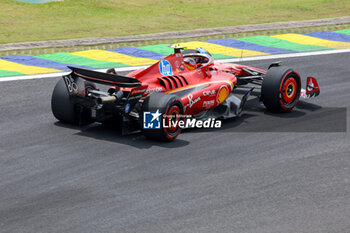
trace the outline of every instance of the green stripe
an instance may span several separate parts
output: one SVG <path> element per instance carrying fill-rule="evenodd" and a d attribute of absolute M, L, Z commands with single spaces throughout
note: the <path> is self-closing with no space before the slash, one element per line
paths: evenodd
<path fill-rule="evenodd" d="M 234 58 L 234 56 L 230 56 L 222 54 L 211 54 L 214 59 L 221 59 Z"/>
<path fill-rule="evenodd" d="M 4 77 L 13 76 L 26 75 L 24 74 L 19 72 L 9 71 L 4 70 L 0 70 L 0 77 Z"/>
<path fill-rule="evenodd" d="M 263 46 L 279 48 L 302 52 L 313 51 L 327 50 L 331 50 L 331 48 L 321 46 L 307 45 L 299 44 L 276 38 L 265 36 L 255 36 L 251 37 L 239 38 L 239 40 L 256 44 L 263 45 Z"/>
<path fill-rule="evenodd" d="M 125 64 L 113 62 L 95 60 L 93 59 L 87 58 L 80 56 L 67 53 L 56 53 L 52 54 L 47 54 L 35 56 L 36 57 L 44 59 L 62 63 L 67 64 L 86 66 L 94 68 L 102 68 L 121 67 L 126 67 L 127 65 Z"/>
<path fill-rule="evenodd" d="M 170 45 L 167 44 L 161 44 L 157 45 L 153 45 L 138 47 L 140 49 L 146 50 L 154 52 L 165 55 L 169 55 L 173 53 L 174 53 L 174 49 L 168 46 Z M 221 59 L 232 58 L 232 56 L 225 55 L 221 54 L 212 54 L 212 57 L 215 59 Z"/>
<path fill-rule="evenodd" d="M 137 48 L 150 51 L 161 54 L 166 55 L 172 54 L 174 51 L 174 49 L 170 47 L 169 48 L 169 44 L 159 44 L 157 45 L 153 45 L 137 47 Z"/>
<path fill-rule="evenodd" d="M 339 30 L 334 32 L 341 33 L 345 34 L 350 35 L 350 29 L 347 29 L 343 30 Z"/>

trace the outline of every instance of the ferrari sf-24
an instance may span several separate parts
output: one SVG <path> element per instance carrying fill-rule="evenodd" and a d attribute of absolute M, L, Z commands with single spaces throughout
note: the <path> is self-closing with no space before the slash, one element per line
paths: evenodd
<path fill-rule="evenodd" d="M 182 118 L 190 116 L 194 119 L 225 119 L 240 116 L 246 102 L 253 91 L 258 93 L 259 99 L 270 112 L 289 112 L 295 107 L 300 97 L 308 98 L 319 95 L 320 89 L 315 78 L 307 77 L 306 89 L 302 88 L 300 75 L 292 68 L 281 66 L 279 62 L 273 63 L 265 70 L 239 64 L 215 62 L 210 53 L 203 48 L 191 49 L 185 49 L 179 46 L 174 46 L 174 54 L 165 57 L 156 63 L 148 67 L 135 70 L 126 75 L 120 75 L 112 68 L 105 72 L 101 72 L 74 67 L 69 67 L 72 72 L 62 77 L 55 86 L 52 96 L 51 103 L 53 115 L 60 121 L 67 123 L 80 125 L 89 124 L 95 122 L 106 123 L 115 122 L 122 125 L 122 134 L 127 134 L 140 131 L 148 138 L 166 141 L 172 141 L 178 136 L 183 128 L 179 123 Z"/>

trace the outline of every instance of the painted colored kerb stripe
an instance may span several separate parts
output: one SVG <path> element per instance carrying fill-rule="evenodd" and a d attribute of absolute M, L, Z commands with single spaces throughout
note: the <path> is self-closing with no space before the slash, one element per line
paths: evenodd
<path fill-rule="evenodd" d="M 119 67 L 123 67 L 127 66 L 126 64 L 113 62 L 104 61 L 96 60 L 71 54 L 69 53 L 55 53 L 53 54 L 47 54 L 35 56 L 36 57 L 44 59 L 58 62 L 68 64 L 72 64 L 78 66 L 85 66 L 95 68 L 104 68 Z"/>
<path fill-rule="evenodd" d="M 52 73 L 61 72 L 60 70 L 48 68 L 45 68 L 33 66 L 24 65 L 8 61 L 0 59 L 0 70 L 3 70 L 17 72 L 25 74 L 37 74 Z"/>
<path fill-rule="evenodd" d="M 180 45 L 185 47 L 188 49 L 195 49 L 199 47 L 205 48 L 206 49 L 211 53 L 222 54 L 230 56 L 237 57 L 257 56 L 268 55 L 268 53 L 264 53 L 250 50 L 242 49 L 237 49 L 224 46 L 220 45 L 203 42 L 197 41 L 194 41 L 190 42 L 180 43 Z"/>
<path fill-rule="evenodd" d="M 86 57 L 92 59 L 111 62 L 123 63 L 130 66 L 148 65 L 157 62 L 157 60 L 144 58 L 138 58 L 126 55 L 113 52 L 109 51 L 99 50 L 86 50 L 88 51 L 75 52 L 71 54 Z"/>
<path fill-rule="evenodd" d="M 316 37 L 322 39 L 334 41 L 345 42 L 350 42 L 350 35 L 348 35 L 340 33 L 333 32 L 327 31 L 321 31 L 319 32 L 315 32 L 307 33 L 303 34 L 307 36 Z"/>
<path fill-rule="evenodd" d="M 244 41 L 261 45 L 269 47 L 272 47 L 286 49 L 301 52 L 321 51 L 322 50 L 331 50 L 331 48 L 320 46 L 308 45 L 295 43 L 288 41 L 280 39 L 267 36 L 255 36 L 251 37 L 239 38 L 238 40 Z"/>
<path fill-rule="evenodd" d="M 350 48 L 350 43 L 342 42 L 338 42 L 327 40 L 317 38 L 308 36 L 290 33 L 289 34 L 285 34 L 270 36 L 272 37 L 284 40 L 290 41 L 296 43 L 310 45 L 315 45 L 327 47 L 337 49 L 343 49 Z"/>

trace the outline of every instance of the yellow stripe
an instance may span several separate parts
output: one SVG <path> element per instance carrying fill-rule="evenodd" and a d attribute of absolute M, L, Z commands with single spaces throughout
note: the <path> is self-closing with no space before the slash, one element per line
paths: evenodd
<path fill-rule="evenodd" d="M 147 65 L 157 62 L 157 60 L 144 58 L 139 58 L 113 52 L 101 50 L 86 50 L 88 51 L 75 52 L 71 53 L 71 54 L 89 58 L 97 60 L 113 62 L 121 63 L 132 66 Z"/>
<path fill-rule="evenodd" d="M 185 47 L 188 49 L 195 49 L 199 47 L 201 47 L 207 49 L 210 53 L 217 54 L 222 54 L 230 56 L 239 57 L 258 56 L 265 55 L 269 55 L 266 53 L 264 53 L 256 51 L 251 50 L 239 49 L 214 44 L 210 43 L 196 41 L 192 41 L 190 42 L 180 43 L 180 45 Z"/>
<path fill-rule="evenodd" d="M 0 59 L 0 70 L 13 71 L 21 73 L 30 75 L 33 74 L 52 73 L 57 72 L 63 72 L 60 70 L 48 68 L 45 68 L 33 66 L 24 65 L 13 62 L 8 61 Z"/>
<path fill-rule="evenodd" d="M 228 80 L 216 80 L 218 81 L 214 81 L 202 83 L 192 85 L 188 85 L 188 86 L 175 89 L 174 89 L 170 91 L 165 92 L 168 93 L 173 93 L 175 92 L 184 90 L 199 86 L 215 83 L 222 83 L 224 82 L 229 84 L 231 89 L 231 92 L 234 86 L 233 82 Z"/>
<path fill-rule="evenodd" d="M 321 39 L 309 36 L 302 35 L 290 33 L 288 34 L 283 34 L 271 36 L 272 37 L 300 44 L 309 45 L 314 45 L 327 47 L 337 49 L 341 49 L 350 48 L 350 43 L 344 42 L 339 42 Z"/>

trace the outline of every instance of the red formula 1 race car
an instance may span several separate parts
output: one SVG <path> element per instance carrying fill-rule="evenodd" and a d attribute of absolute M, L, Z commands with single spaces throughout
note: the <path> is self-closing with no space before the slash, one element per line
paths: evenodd
<path fill-rule="evenodd" d="M 299 74 L 293 69 L 274 63 L 269 66 L 267 71 L 243 65 L 227 63 L 216 63 L 207 50 L 201 48 L 184 50 L 184 47 L 174 46 L 174 54 L 168 56 L 149 67 L 136 70 L 124 76 L 117 74 L 113 68 L 106 73 L 71 67 L 72 72 L 64 77 L 57 83 L 52 96 L 52 112 L 57 119 L 63 122 L 82 125 L 94 122 L 108 122 L 121 120 L 123 134 L 141 130 L 146 137 L 168 141 L 175 139 L 180 133 L 183 126 L 179 123 L 182 116 L 191 116 L 195 119 L 224 119 L 239 116 L 247 99 L 254 89 L 258 90 L 260 99 L 268 110 L 276 112 L 287 112 L 293 109 L 301 96 L 306 98 L 319 95 L 320 90 L 315 78 L 308 77 L 306 90 L 301 88 L 301 82 Z M 238 98 L 238 90 L 245 93 L 242 98 Z"/>

